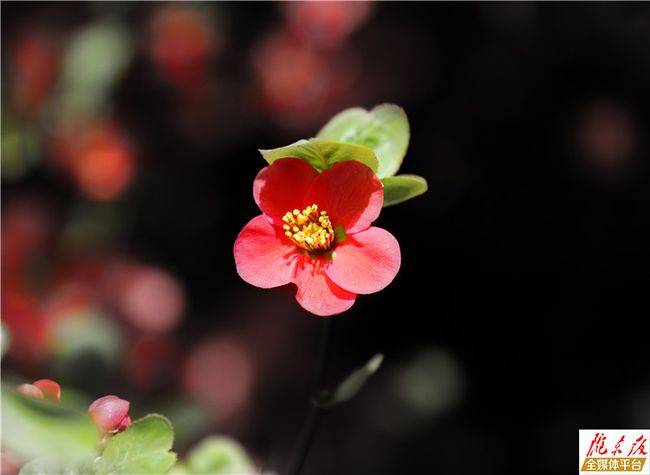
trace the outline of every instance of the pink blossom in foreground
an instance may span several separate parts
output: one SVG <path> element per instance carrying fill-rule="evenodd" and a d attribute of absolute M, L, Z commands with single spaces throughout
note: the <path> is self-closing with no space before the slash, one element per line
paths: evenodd
<path fill-rule="evenodd" d="M 356 161 L 338 163 L 320 173 L 306 162 L 297 158 L 282 158 L 260 171 L 255 180 L 253 190 L 254 198 L 263 214 L 252 219 L 241 231 L 234 245 L 234 256 L 238 273 L 247 282 L 260 288 L 270 288 L 292 283 L 297 286 L 296 298 L 302 307 L 315 315 L 328 316 L 343 312 L 352 306 L 358 294 L 370 294 L 383 289 L 393 280 L 399 269 L 401 261 L 399 243 L 388 231 L 370 225 L 379 216 L 383 203 L 383 185 L 370 168 Z"/>

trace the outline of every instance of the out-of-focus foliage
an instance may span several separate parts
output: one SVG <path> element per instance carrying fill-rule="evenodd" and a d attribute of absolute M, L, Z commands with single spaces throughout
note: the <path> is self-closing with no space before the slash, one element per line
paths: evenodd
<path fill-rule="evenodd" d="M 129 63 L 134 50 L 129 30 L 117 23 L 98 23 L 84 28 L 74 35 L 63 60 L 62 71 L 58 88 L 57 112 L 64 120 L 72 118 L 76 122 L 97 114 L 101 111 L 106 112 L 107 101 L 111 88 Z"/>
<path fill-rule="evenodd" d="M 37 459 L 46 459 L 51 462 L 66 464 L 73 466 L 88 459 L 97 453 L 98 431 L 88 416 L 66 405 L 25 397 L 4 384 L 2 390 L 2 445 L 26 460 Z"/>
<path fill-rule="evenodd" d="M 90 458 L 86 460 L 77 462 L 76 464 L 65 463 L 55 459 L 45 458 L 38 458 L 28 462 L 20 469 L 20 475 L 86 475 L 92 473 L 92 459 Z"/>
<path fill-rule="evenodd" d="M 108 364 L 114 364 L 119 356 L 119 352 L 122 347 L 121 334 L 115 322 L 103 315 L 97 309 L 85 308 L 75 312 L 68 313 L 59 318 L 51 328 L 50 335 L 54 355 L 65 361 L 74 360 L 81 356 L 87 357 L 90 353 Z"/>
<path fill-rule="evenodd" d="M 188 472 L 195 475 L 206 474 L 220 475 L 239 474 L 253 474 L 254 466 L 242 446 L 236 441 L 228 437 L 212 436 L 203 440 L 189 452 L 185 465 Z"/>
<path fill-rule="evenodd" d="M 186 446 L 191 442 L 195 441 L 197 437 L 206 432 L 211 427 L 212 419 L 205 409 L 197 403 L 187 398 L 181 399 L 172 399 L 156 406 L 160 413 L 164 414 L 171 422 L 174 428 L 174 436 L 175 444 L 182 446 Z"/>
<path fill-rule="evenodd" d="M 455 356 L 443 348 L 430 348 L 417 353 L 398 375 L 395 382 L 395 388 L 402 403 L 412 414 L 412 419 L 421 420 L 436 416 L 454 408 L 461 401 L 465 387 L 463 372 Z"/>
<path fill-rule="evenodd" d="M 323 407 L 327 407 L 350 400 L 355 397 L 367 382 L 370 377 L 379 370 L 384 358 L 383 354 L 378 353 L 371 358 L 365 365 L 352 371 L 331 393 L 323 395 L 318 404 Z"/>
<path fill-rule="evenodd" d="M 32 167 L 39 162 L 40 140 L 37 127 L 32 124 L 20 121 L 8 114 L 3 114 L 2 121 L 1 154 L 2 176 L 4 180 L 12 181 L 20 178 Z"/>

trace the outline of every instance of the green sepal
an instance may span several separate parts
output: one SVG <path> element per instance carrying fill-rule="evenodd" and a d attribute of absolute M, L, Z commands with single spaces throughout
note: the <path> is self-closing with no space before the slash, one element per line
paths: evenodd
<path fill-rule="evenodd" d="M 426 180 L 420 176 L 414 175 L 404 175 L 382 178 L 382 182 L 384 189 L 384 200 L 383 207 L 385 207 L 404 202 L 426 192 L 428 188 Z"/>
<path fill-rule="evenodd" d="M 336 163 L 355 160 L 369 167 L 376 173 L 378 169 L 378 161 L 374 151 L 365 146 L 318 138 L 313 138 L 308 140 L 303 139 L 287 146 L 265 150 L 259 150 L 266 161 L 271 164 L 278 159 L 292 157 L 303 159 L 320 172 L 331 167 Z"/>

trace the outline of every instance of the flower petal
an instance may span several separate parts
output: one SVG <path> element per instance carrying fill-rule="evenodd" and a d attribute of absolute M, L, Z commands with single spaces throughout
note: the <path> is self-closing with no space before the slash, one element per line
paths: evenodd
<path fill-rule="evenodd" d="M 334 259 L 325 271 L 329 278 L 339 286 L 349 291 L 360 294 L 367 294 L 376 292 L 387 286 L 395 277 L 400 267 L 401 259 L 399 243 L 392 234 L 385 230 L 377 227 L 371 227 L 366 230 L 347 237 L 346 241 L 337 245 L 334 252 Z"/>
<path fill-rule="evenodd" d="M 270 288 L 280 286 L 291 282 L 296 258 L 298 254 L 297 247 L 288 240 L 268 222 L 264 215 L 259 215 L 246 224 L 236 239 L 234 246 L 234 255 L 237 271 L 243 280 L 255 286 L 263 288 Z"/>
<path fill-rule="evenodd" d="M 353 304 L 356 298 L 355 294 L 341 288 L 334 283 L 325 275 L 323 268 L 327 264 L 322 260 L 304 253 L 297 262 L 293 281 L 298 287 L 296 299 L 304 309 L 318 316 L 328 316 L 341 313 L 349 309 Z"/>
<path fill-rule="evenodd" d="M 374 220 L 379 216 L 383 202 L 383 189 L 380 181 L 369 167 L 356 161 L 349 161 L 334 164 L 332 168 L 323 171 L 314 181 L 307 200 L 317 204 L 320 209 L 327 212 L 334 226 L 342 226 L 347 233 L 355 233 L 367 229 Z"/>
<path fill-rule="evenodd" d="M 261 211 L 275 222 L 281 224 L 281 218 L 288 211 L 295 209 L 301 209 L 313 203 L 306 203 L 305 197 L 318 173 L 313 167 L 303 160 L 296 158 L 284 158 L 275 161 L 272 165 L 263 168 L 258 174 L 254 182 L 253 191 L 254 199 Z"/>

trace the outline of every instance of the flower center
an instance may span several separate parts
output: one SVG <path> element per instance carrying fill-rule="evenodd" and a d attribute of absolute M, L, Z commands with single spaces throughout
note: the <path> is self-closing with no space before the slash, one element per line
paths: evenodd
<path fill-rule="evenodd" d="M 318 211 L 318 207 L 315 203 L 307 207 L 302 212 L 297 209 L 286 212 L 282 219 L 284 223 L 283 228 L 287 237 L 298 246 L 308 251 L 326 251 L 330 249 L 335 239 L 335 233 L 328 215 L 326 211 Z"/>

